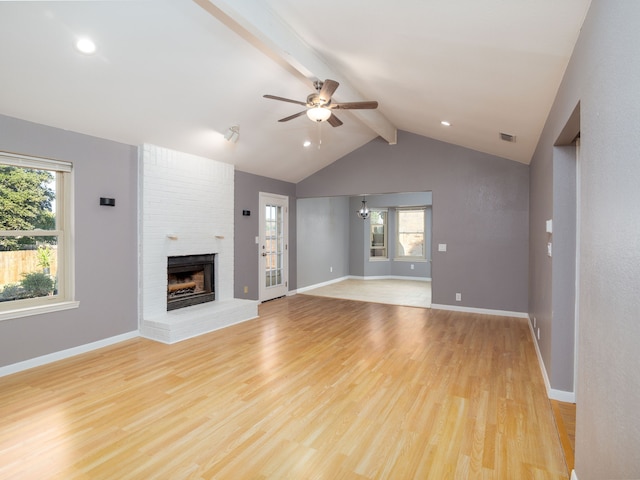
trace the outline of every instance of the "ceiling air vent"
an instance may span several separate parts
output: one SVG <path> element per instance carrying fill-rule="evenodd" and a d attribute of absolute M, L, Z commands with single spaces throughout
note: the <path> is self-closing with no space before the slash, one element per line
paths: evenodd
<path fill-rule="evenodd" d="M 514 143 L 516 142 L 516 136 L 514 135 L 509 134 L 501 132 L 499 133 L 501 140 Z"/>

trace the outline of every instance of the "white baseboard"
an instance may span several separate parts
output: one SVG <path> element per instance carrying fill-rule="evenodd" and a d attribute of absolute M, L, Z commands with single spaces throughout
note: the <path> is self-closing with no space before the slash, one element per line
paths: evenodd
<path fill-rule="evenodd" d="M 571 476 L 570 480 L 578 480 L 578 477 L 574 469 L 573 471 L 572 469 Z"/>
<path fill-rule="evenodd" d="M 351 275 L 345 278 L 359 280 L 401 280 L 420 281 L 431 282 L 433 278 L 427 277 L 423 277 L 401 276 L 394 275 L 372 276 L 355 276 Z"/>
<path fill-rule="evenodd" d="M 576 403 L 575 392 L 564 391 L 551 388 L 550 383 L 542 356 L 539 347 L 537 339 L 530 318 L 528 318 L 528 322 L 529 328 L 536 352 L 540 369 L 543 377 L 548 398 L 559 401 L 569 403 Z"/>
<path fill-rule="evenodd" d="M 462 312 L 469 313 L 474 313 L 490 315 L 503 316 L 521 318 L 528 318 L 528 314 L 524 312 L 505 311 L 499 310 L 484 309 L 478 308 L 457 306 L 441 304 L 432 304 L 431 307 L 433 309 L 445 310 Z"/>
<path fill-rule="evenodd" d="M 342 277 L 323 282 L 309 286 L 305 287 L 297 288 L 296 291 L 298 293 L 303 293 L 303 292 L 322 287 L 326 286 L 343 281 L 349 278 L 351 278 L 347 276 L 343 276 L 345 277 Z"/>
<path fill-rule="evenodd" d="M 576 397 L 574 392 L 565 391 L 549 388 L 548 391 L 548 396 L 551 400 L 555 400 L 566 403 L 576 403 Z"/>
<path fill-rule="evenodd" d="M 64 359 L 121 342 L 132 338 L 136 338 L 140 336 L 138 330 L 108 338 L 87 344 L 38 357 L 2 367 L 0 367 L 0 377 L 9 375 Z"/>

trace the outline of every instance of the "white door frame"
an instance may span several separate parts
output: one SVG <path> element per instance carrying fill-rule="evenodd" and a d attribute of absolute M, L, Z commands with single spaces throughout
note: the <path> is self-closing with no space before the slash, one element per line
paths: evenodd
<path fill-rule="evenodd" d="M 575 265 L 575 296 L 574 319 L 574 377 L 573 388 L 576 404 L 577 402 L 577 392 L 579 352 L 579 330 L 580 308 L 580 270 L 581 248 L 581 238 L 580 234 L 581 228 L 581 172 L 580 149 L 580 138 L 578 137 L 575 144 L 576 148 L 576 214 Z"/>
<path fill-rule="evenodd" d="M 258 247 L 259 275 L 259 301 L 263 302 L 269 300 L 287 295 L 288 291 L 288 284 L 289 252 L 288 248 L 289 200 L 288 196 L 281 195 L 264 192 L 259 192 L 259 243 Z M 266 225 L 266 205 L 282 208 L 282 223 L 277 228 L 281 235 L 275 242 L 271 242 L 271 248 L 277 249 L 270 252 L 267 244 Z M 275 280 L 275 284 L 267 285 L 267 262 L 269 258 L 274 259 L 275 255 L 276 269 L 269 270 L 277 275 L 271 276 L 270 283 Z M 276 263 L 280 255 L 281 264 Z"/>

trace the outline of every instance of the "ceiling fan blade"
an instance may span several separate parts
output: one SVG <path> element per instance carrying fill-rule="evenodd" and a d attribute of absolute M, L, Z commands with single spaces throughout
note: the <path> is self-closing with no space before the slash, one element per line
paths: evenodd
<path fill-rule="evenodd" d="M 282 101 L 296 104 L 304 106 L 307 106 L 306 102 L 304 102 L 296 100 L 289 99 L 282 97 L 271 95 L 263 95 L 264 99 L 265 98 Z"/>
<path fill-rule="evenodd" d="M 343 122 L 334 115 L 333 114 L 328 118 L 327 122 L 333 127 L 337 127 L 343 124 Z"/>
<path fill-rule="evenodd" d="M 339 85 L 338 82 L 330 79 L 326 79 L 323 83 L 322 87 L 318 95 L 319 99 L 324 103 L 330 102 L 329 101 Z"/>
<path fill-rule="evenodd" d="M 302 111 L 295 114 L 278 120 L 280 122 L 285 122 L 296 118 L 306 114 L 306 110 Z"/>
<path fill-rule="evenodd" d="M 361 102 L 356 102 L 336 103 L 329 105 L 329 108 L 334 109 L 375 109 L 379 106 L 377 101 L 363 101 Z"/>

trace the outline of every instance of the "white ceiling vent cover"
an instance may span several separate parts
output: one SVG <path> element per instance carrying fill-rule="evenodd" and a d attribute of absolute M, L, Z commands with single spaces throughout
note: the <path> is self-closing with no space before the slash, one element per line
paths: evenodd
<path fill-rule="evenodd" d="M 516 142 L 516 136 L 514 135 L 509 134 L 501 132 L 499 133 L 501 140 L 514 143 Z"/>

